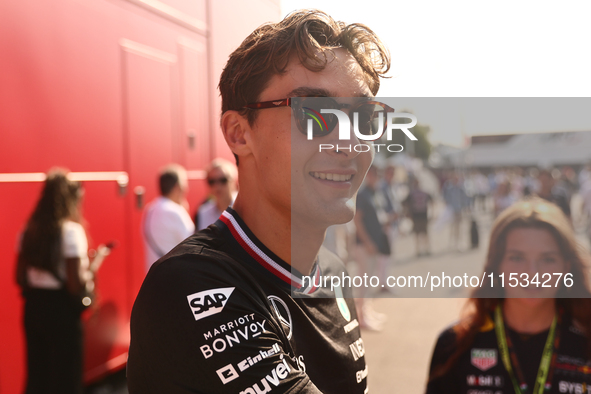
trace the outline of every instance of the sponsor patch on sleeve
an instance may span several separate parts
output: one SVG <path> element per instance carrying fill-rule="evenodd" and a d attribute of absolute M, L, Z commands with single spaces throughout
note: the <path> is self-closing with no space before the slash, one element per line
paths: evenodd
<path fill-rule="evenodd" d="M 220 288 L 208 290 L 192 294 L 187 296 L 188 302 L 195 318 L 196 321 L 218 313 L 222 311 L 235 287 L 229 287 L 227 288 Z"/>

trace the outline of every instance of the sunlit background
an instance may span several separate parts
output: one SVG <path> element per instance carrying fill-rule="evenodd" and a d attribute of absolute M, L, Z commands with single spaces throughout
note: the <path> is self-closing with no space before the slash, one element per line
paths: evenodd
<path fill-rule="evenodd" d="M 485 3 L 466 0 L 436 1 L 381 1 L 377 2 L 320 0 L 282 0 L 281 4 L 284 15 L 295 9 L 316 8 L 327 12 L 336 19 L 349 23 L 357 22 L 365 24 L 375 31 L 391 51 L 392 59 L 391 78 L 383 81 L 379 96 L 387 97 L 582 97 L 591 95 L 591 52 L 589 48 L 591 4 L 579 1 L 553 2 L 523 1 L 518 2 L 506 0 Z M 462 146 L 466 136 L 481 134 L 500 134 L 533 131 L 570 131 L 591 130 L 591 121 L 546 126 L 542 117 L 538 117 L 539 125 L 532 126 L 533 117 L 523 115 L 529 120 L 520 125 L 503 123 L 500 115 L 495 124 L 473 121 L 468 110 L 464 124 L 457 127 L 455 132 L 443 130 L 436 124 L 431 124 L 431 141 Z M 499 108 L 500 113 L 515 109 Z"/>

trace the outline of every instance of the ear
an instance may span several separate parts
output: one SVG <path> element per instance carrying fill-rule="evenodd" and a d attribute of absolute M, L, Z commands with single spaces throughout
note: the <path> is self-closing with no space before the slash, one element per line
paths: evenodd
<path fill-rule="evenodd" d="M 236 111 L 232 110 L 228 110 L 222 115 L 221 124 L 222 131 L 227 144 L 233 153 L 240 157 L 246 156 L 252 153 L 250 141 L 250 133 L 251 129 L 247 119 Z"/>

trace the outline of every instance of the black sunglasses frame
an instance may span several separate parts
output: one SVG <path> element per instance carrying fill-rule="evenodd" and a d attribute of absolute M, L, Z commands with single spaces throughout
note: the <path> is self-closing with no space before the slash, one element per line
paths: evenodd
<path fill-rule="evenodd" d="M 307 126 L 304 121 L 305 117 L 298 113 L 295 112 L 303 110 L 303 102 L 296 106 L 295 107 L 293 98 L 286 98 L 282 99 L 248 104 L 242 108 L 244 109 L 256 110 L 263 109 L 285 107 L 291 107 L 296 120 L 297 126 L 300 132 L 306 135 L 307 133 Z M 381 102 L 373 100 L 363 100 L 358 103 L 352 105 L 339 103 L 332 98 L 324 96 L 308 96 L 304 97 L 299 97 L 296 99 L 319 98 L 324 98 L 331 101 L 331 109 L 337 109 L 350 108 L 349 115 L 352 123 L 353 121 L 353 114 L 356 109 L 364 105 L 378 105 L 383 107 L 385 113 L 395 111 L 393 108 Z M 319 137 L 331 134 L 337 123 L 336 118 L 331 122 L 326 124 L 327 130 L 324 132 L 315 132 L 314 135 Z M 384 120 L 384 131 L 387 126 Z"/>
<path fill-rule="evenodd" d="M 207 183 L 210 187 L 214 185 L 220 183 L 218 184 L 224 185 L 228 184 L 228 180 L 229 181 L 227 177 L 224 177 L 220 178 L 212 179 L 208 178 L 207 181 Z"/>

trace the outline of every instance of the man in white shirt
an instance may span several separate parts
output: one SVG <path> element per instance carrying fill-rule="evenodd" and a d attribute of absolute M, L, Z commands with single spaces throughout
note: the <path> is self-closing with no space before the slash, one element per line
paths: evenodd
<path fill-rule="evenodd" d="M 189 236 L 194 233 L 195 227 L 187 211 L 186 195 L 188 188 L 188 181 L 185 169 L 181 165 L 171 164 L 162 170 L 159 178 L 160 196 L 150 203 L 146 208 L 142 223 L 142 230 L 146 252 L 146 266 L 148 271 L 154 262 L 167 253 L 175 246 Z"/>

